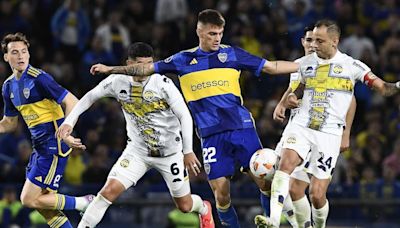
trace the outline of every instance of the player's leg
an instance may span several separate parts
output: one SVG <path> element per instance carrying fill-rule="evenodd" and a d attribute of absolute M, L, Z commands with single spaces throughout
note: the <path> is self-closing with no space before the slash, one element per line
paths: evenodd
<path fill-rule="evenodd" d="M 232 151 L 233 149 L 229 142 L 232 132 L 223 132 L 207 137 L 201 139 L 203 152 L 203 157 L 204 169 L 208 177 L 209 184 L 213 192 L 216 203 L 217 212 L 220 220 L 223 225 L 235 228 L 235 227 L 239 227 L 239 223 L 236 211 L 231 203 L 230 190 L 230 177 L 234 174 L 235 168 L 235 163 Z"/>
<path fill-rule="evenodd" d="M 89 205 L 86 210 L 78 226 L 83 228 L 90 227 L 95 227 L 103 218 L 106 211 L 111 204 L 125 191 L 125 187 L 121 182 L 116 179 L 108 178 L 106 183 L 94 199 Z"/>
<path fill-rule="evenodd" d="M 290 186 L 289 191 L 293 204 L 294 210 L 294 214 L 299 228 L 307 228 L 311 226 L 311 207 L 305 192 L 309 184 L 310 180 L 307 173 L 303 170 L 297 170 L 297 167 L 292 174 L 290 180 Z"/>
<path fill-rule="evenodd" d="M 80 197 L 71 196 L 55 193 L 59 187 L 59 184 L 62 178 L 68 157 L 55 154 L 51 151 L 49 152 L 46 147 L 50 145 L 45 145 L 44 148 L 39 147 L 33 151 L 27 169 L 27 177 L 22 190 L 20 198 L 23 205 L 30 208 L 40 209 L 67 210 L 71 210 L 75 209 L 81 211 L 85 209 L 90 202 L 91 199 L 89 195 Z M 68 151 L 68 147 L 62 144 L 63 150 Z M 39 153 L 37 150 L 44 151 Z M 57 146 L 53 148 L 58 148 Z"/>
<path fill-rule="evenodd" d="M 319 179 L 315 177 L 311 177 L 310 192 L 310 198 L 312 205 L 312 216 L 314 224 L 314 228 L 323 228 L 326 226 L 326 222 L 329 212 L 329 203 L 326 197 L 326 192 L 330 182 L 330 179 Z"/>
<path fill-rule="evenodd" d="M 215 228 L 214 222 L 212 216 L 212 210 L 211 205 L 208 201 L 204 201 L 200 196 L 190 193 L 190 188 L 189 177 L 187 171 L 184 166 L 183 158 L 183 154 L 181 152 L 177 152 L 177 153 L 171 156 L 163 158 L 153 158 L 152 161 L 153 161 L 152 165 L 160 172 L 164 179 L 169 189 L 171 195 L 177 208 L 183 213 L 194 212 L 199 214 L 200 220 L 200 228 Z"/>
<path fill-rule="evenodd" d="M 106 183 L 86 210 L 78 226 L 79 228 L 94 227 L 100 222 L 109 206 L 127 189 L 131 186 L 136 184 L 137 182 L 150 168 L 144 157 L 128 151 L 136 150 L 135 153 L 139 149 L 131 148 L 129 144 L 121 156 L 112 168 L 108 176 Z"/>
<path fill-rule="evenodd" d="M 260 191 L 260 199 L 261 205 L 264 211 L 264 214 L 268 215 L 270 212 L 270 196 L 271 182 L 266 180 L 263 178 L 259 178 L 253 175 L 249 170 L 249 163 L 252 156 L 257 150 L 262 149 L 262 146 L 255 128 L 247 128 L 245 129 L 237 130 L 233 132 L 229 141 L 234 149 L 235 160 L 240 163 L 242 172 L 248 174 L 251 179 L 255 182 L 258 187 Z"/>
<path fill-rule="evenodd" d="M 271 191 L 272 191 L 271 198 L 271 208 L 270 221 L 274 227 L 279 227 L 282 210 L 285 199 L 289 193 L 289 189 L 290 175 L 294 170 L 298 166 L 305 160 L 309 151 L 310 145 L 307 135 L 309 134 L 306 129 L 305 129 L 293 124 L 288 129 L 287 127 L 287 132 L 284 137 L 283 146 L 281 157 L 279 162 L 278 169 L 275 174 L 272 182 Z"/>
<path fill-rule="evenodd" d="M 341 136 L 319 132 L 316 134 L 317 140 L 317 148 L 313 151 L 312 156 L 315 156 L 311 159 L 308 171 L 313 175 L 311 179 L 310 190 L 310 198 L 312 205 L 312 216 L 315 228 L 323 228 L 326 226 L 326 222 L 329 212 L 329 203 L 326 197 L 327 188 L 328 188 L 332 174 L 338 158 L 340 152 Z"/>

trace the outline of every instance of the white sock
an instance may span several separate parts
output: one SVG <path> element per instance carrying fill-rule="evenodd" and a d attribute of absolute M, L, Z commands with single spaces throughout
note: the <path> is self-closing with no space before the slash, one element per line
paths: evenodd
<path fill-rule="evenodd" d="M 274 176 L 272 183 L 271 189 L 270 210 L 270 217 L 272 221 L 275 226 L 279 227 L 280 223 L 280 220 L 282 212 L 283 204 L 284 200 L 288 194 L 289 190 L 289 185 L 290 175 L 282 171 L 278 170 L 277 170 Z"/>
<path fill-rule="evenodd" d="M 88 202 L 88 200 L 84 197 L 86 196 L 82 196 L 80 197 L 75 197 L 75 209 L 81 211 L 83 211 L 88 206 L 90 202 Z"/>
<path fill-rule="evenodd" d="M 84 214 L 78 226 L 78 228 L 83 228 L 90 227 L 90 228 L 94 227 L 100 222 L 108 208 L 112 203 L 102 196 L 102 195 L 98 194 L 95 198 L 89 205 Z"/>
<path fill-rule="evenodd" d="M 310 204 L 306 195 L 304 197 L 296 201 L 293 201 L 294 211 L 297 222 L 299 226 L 299 228 L 308 228 L 311 224 L 311 211 Z M 307 227 L 306 225 L 307 222 Z"/>
<path fill-rule="evenodd" d="M 290 224 L 293 228 L 297 228 L 299 227 L 296 220 L 294 213 L 294 207 L 289 193 L 285 199 L 284 198 L 283 207 L 283 213 L 285 217 Z"/>
<path fill-rule="evenodd" d="M 207 206 L 205 206 L 201 197 L 197 195 L 193 194 L 191 196 L 193 203 L 192 207 L 191 212 L 196 212 L 202 215 L 204 215 L 208 213 L 208 209 Z"/>
<path fill-rule="evenodd" d="M 329 203 L 327 199 L 326 202 L 326 203 L 322 208 L 318 209 L 314 208 L 314 206 L 312 206 L 312 216 L 314 224 L 313 228 L 325 228 L 326 224 L 326 222 L 329 212 Z"/>

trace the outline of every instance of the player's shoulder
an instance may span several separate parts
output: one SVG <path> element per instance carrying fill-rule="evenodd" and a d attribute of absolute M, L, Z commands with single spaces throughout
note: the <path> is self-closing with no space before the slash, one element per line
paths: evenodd
<path fill-rule="evenodd" d="M 156 73 L 154 75 L 153 73 L 150 77 L 150 80 L 156 81 L 157 83 L 166 84 L 164 83 L 170 84 L 168 83 L 173 83 L 171 79 L 164 75 L 163 75 Z"/>
<path fill-rule="evenodd" d="M 9 84 L 14 77 L 15 77 L 13 73 L 12 75 L 11 75 L 8 77 L 7 78 L 4 82 L 3 85 L 8 84 Z"/>
<path fill-rule="evenodd" d="M 51 76 L 48 73 L 38 68 L 36 68 L 32 66 L 29 65 L 27 70 L 26 71 L 26 75 L 33 78 L 39 78 L 39 76 Z"/>
<path fill-rule="evenodd" d="M 195 53 L 199 48 L 199 46 L 195 47 L 188 49 L 183 50 L 177 53 L 176 55 L 180 54 Z"/>

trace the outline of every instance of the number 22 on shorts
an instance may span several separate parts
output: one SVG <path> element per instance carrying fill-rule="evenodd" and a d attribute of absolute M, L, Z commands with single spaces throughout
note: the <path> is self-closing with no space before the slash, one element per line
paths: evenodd
<path fill-rule="evenodd" d="M 214 147 L 209 147 L 207 148 L 203 148 L 203 159 L 204 163 L 212 163 L 217 161 L 218 160 L 214 157 L 216 154 L 216 148 Z"/>

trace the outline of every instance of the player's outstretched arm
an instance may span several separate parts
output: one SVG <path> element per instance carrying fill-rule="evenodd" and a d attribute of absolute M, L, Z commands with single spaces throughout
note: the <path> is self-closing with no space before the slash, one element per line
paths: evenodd
<path fill-rule="evenodd" d="M 68 93 L 63 100 L 62 103 L 65 108 L 65 115 L 68 116 L 70 112 L 71 112 L 73 108 L 78 102 L 78 100 L 72 93 L 68 92 Z"/>
<path fill-rule="evenodd" d="M 94 75 L 99 74 L 121 74 L 133 76 L 146 76 L 150 75 L 154 73 L 154 64 L 152 63 L 148 63 L 144 64 L 141 63 L 137 64 L 133 64 L 125 66 L 108 66 L 101 64 L 96 64 L 91 67 L 90 72 L 90 73 Z"/>
<path fill-rule="evenodd" d="M 400 90 L 400 81 L 399 81 L 395 83 L 389 83 L 385 81 L 384 81 L 371 72 L 370 72 L 364 77 L 366 77 L 365 80 L 366 84 L 369 85 L 372 89 L 376 90 L 383 96 L 391 96 L 399 92 Z"/>
<path fill-rule="evenodd" d="M 17 127 L 18 123 L 18 116 L 4 116 L 2 120 L 0 122 L 0 133 L 5 133 L 14 131 Z"/>
<path fill-rule="evenodd" d="M 266 61 L 262 69 L 262 70 L 264 73 L 273 74 L 285 74 L 297 72 L 299 68 L 299 64 L 295 62 L 286 61 L 282 61 L 278 60 L 280 61 Z"/>

